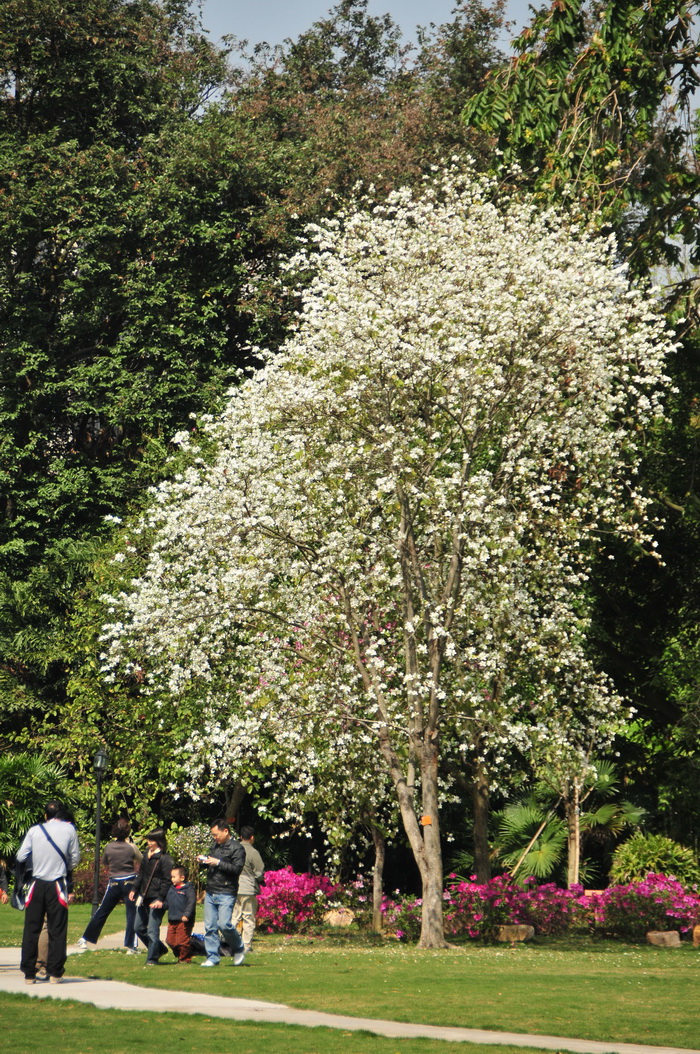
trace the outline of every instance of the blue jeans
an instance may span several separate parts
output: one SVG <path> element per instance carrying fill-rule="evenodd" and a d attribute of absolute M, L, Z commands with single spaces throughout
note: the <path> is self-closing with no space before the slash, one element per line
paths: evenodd
<path fill-rule="evenodd" d="M 235 895 L 220 893 L 211 894 L 206 892 L 204 902 L 205 949 L 209 960 L 218 963 L 220 959 L 220 935 L 229 946 L 234 954 L 244 950 L 243 942 L 238 931 L 232 924 L 232 911 L 236 899 Z"/>
<path fill-rule="evenodd" d="M 147 961 L 156 963 L 161 956 L 167 954 L 168 949 L 160 939 L 160 926 L 166 908 L 154 908 L 143 902 L 136 910 L 136 933 L 138 937 L 147 947 Z"/>
<path fill-rule="evenodd" d="M 116 906 L 121 902 L 125 903 L 126 915 L 126 924 L 124 940 L 124 947 L 133 948 L 137 945 L 135 934 L 136 907 L 134 902 L 130 900 L 128 895 L 131 889 L 133 878 L 120 880 L 110 880 L 98 909 L 90 920 L 83 934 L 83 938 L 91 943 L 97 943 L 100 934 L 107 919 Z"/>

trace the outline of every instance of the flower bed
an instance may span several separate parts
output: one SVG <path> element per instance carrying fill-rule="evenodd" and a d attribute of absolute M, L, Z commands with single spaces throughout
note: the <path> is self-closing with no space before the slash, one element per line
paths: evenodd
<path fill-rule="evenodd" d="M 330 899 L 338 887 L 327 877 L 294 873 L 290 866 L 280 870 L 266 872 L 265 881 L 258 898 L 257 926 L 262 932 L 277 933 L 298 933 L 314 924 L 321 924 L 323 915 L 330 907 Z"/>
<path fill-rule="evenodd" d="M 650 930 L 679 930 L 682 934 L 690 931 L 700 920 L 700 897 L 695 889 L 687 891 L 674 877 L 649 873 L 644 880 L 623 885 L 616 885 L 590 898 L 595 930 L 605 935 L 637 938 L 642 937 Z"/>
<path fill-rule="evenodd" d="M 684 933 L 700 922 L 700 896 L 695 889 L 687 890 L 671 876 L 650 874 L 642 881 L 611 888 L 589 897 L 580 886 L 567 890 L 550 883 L 537 886 L 535 879 L 519 885 L 506 876 L 499 876 L 486 883 L 458 880 L 452 875 L 444 894 L 445 933 L 448 938 L 463 937 L 486 940 L 494 939 L 499 926 L 509 923 L 522 923 L 534 926 L 536 933 L 544 935 L 584 932 L 607 936 L 640 939 L 651 929 L 676 929 Z M 286 868 L 266 875 L 266 884 L 259 897 L 258 925 L 265 932 L 298 933 L 321 924 L 325 913 L 332 908 L 342 906 L 352 910 L 359 925 L 368 927 L 371 920 L 369 885 L 362 877 L 342 888 L 323 876 L 300 875 Z M 420 932 L 422 902 L 420 898 L 397 893 L 383 896 L 381 908 L 386 932 L 401 940 L 416 940 Z"/>

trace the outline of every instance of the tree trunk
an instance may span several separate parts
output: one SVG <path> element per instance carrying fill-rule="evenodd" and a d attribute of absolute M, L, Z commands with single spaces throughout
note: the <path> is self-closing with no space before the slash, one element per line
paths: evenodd
<path fill-rule="evenodd" d="M 438 756 L 436 740 L 424 744 L 421 753 L 421 782 L 422 802 L 424 811 L 421 822 L 423 832 L 421 877 L 422 881 L 422 914 L 419 947 L 430 948 L 443 948 L 447 945 L 444 937 L 443 904 L 444 881 L 439 821 Z"/>
<path fill-rule="evenodd" d="M 489 785 L 485 770 L 482 764 L 475 762 L 473 770 L 473 777 L 471 788 L 473 823 L 474 870 L 479 882 L 484 884 L 492 878 L 489 841 L 488 836 L 488 825 L 490 805 Z"/>
<path fill-rule="evenodd" d="M 447 946 L 444 935 L 443 916 L 443 876 L 438 807 L 438 755 L 437 738 L 426 737 L 428 741 L 416 745 L 416 753 L 420 764 L 423 816 L 419 818 L 416 814 L 413 797 L 409 791 L 401 764 L 391 745 L 388 730 L 384 727 L 379 735 L 381 749 L 391 774 L 397 796 L 403 826 L 420 873 L 422 886 L 422 910 L 420 948 L 443 948 Z"/>
<path fill-rule="evenodd" d="M 565 801 L 565 811 L 567 826 L 567 882 L 568 888 L 578 884 L 579 880 L 580 854 L 580 823 L 579 790 L 578 785 L 574 783 L 572 796 Z"/>
<path fill-rule="evenodd" d="M 246 788 L 239 782 L 232 788 L 226 790 L 226 818 L 232 823 L 237 823 L 238 813 L 241 805 L 247 794 Z"/>
<path fill-rule="evenodd" d="M 372 824 L 371 829 L 375 853 L 373 872 L 373 888 L 372 901 L 373 905 L 372 920 L 372 928 L 375 933 L 381 934 L 383 929 L 383 916 L 381 910 L 383 895 L 383 874 L 385 859 L 385 840 L 377 827 Z"/>

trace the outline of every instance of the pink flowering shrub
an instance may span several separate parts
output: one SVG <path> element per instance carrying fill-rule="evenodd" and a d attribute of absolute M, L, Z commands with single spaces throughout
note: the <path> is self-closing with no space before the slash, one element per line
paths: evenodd
<path fill-rule="evenodd" d="M 594 917 L 595 931 L 607 935 L 637 938 L 642 937 L 650 930 L 679 930 L 684 934 L 700 921 L 700 896 L 695 889 L 688 891 L 672 876 L 650 873 L 643 880 L 610 887 L 601 893 L 589 898 Z"/>
<path fill-rule="evenodd" d="M 521 886 L 506 875 L 497 876 L 488 882 L 460 881 L 451 875 L 444 893 L 445 936 L 493 940 L 501 924 L 523 923 L 532 925 L 541 936 L 585 931 L 602 936 L 640 939 L 651 929 L 675 929 L 686 932 L 700 921 L 700 895 L 695 889 L 687 891 L 672 877 L 650 874 L 644 880 L 623 886 L 613 886 L 593 896 L 586 896 L 581 886 L 564 890 L 551 883 L 539 885 L 532 878 Z M 259 900 L 259 925 L 269 932 L 295 933 L 321 923 L 324 913 L 330 908 L 341 904 L 353 911 L 358 925 L 368 929 L 372 919 L 371 882 L 361 876 L 343 887 L 336 886 L 326 877 L 294 874 L 289 867 L 269 874 Z M 407 941 L 417 940 L 420 934 L 422 901 L 418 896 L 402 896 L 398 891 L 391 896 L 383 895 L 381 907 L 385 933 Z"/>
<path fill-rule="evenodd" d="M 506 875 L 500 875 L 481 885 L 474 880 L 450 884 L 444 894 L 445 906 L 446 933 L 451 936 L 466 935 L 473 938 L 494 939 L 500 924 L 521 923 L 533 925 L 538 933 L 550 935 L 585 927 L 587 914 L 582 899 L 583 890 L 579 886 L 571 890 L 563 890 L 551 883 L 539 886 L 530 880 L 523 888 Z"/>
<path fill-rule="evenodd" d="M 296 933 L 321 922 L 323 914 L 331 907 L 330 900 L 337 888 L 328 877 L 294 873 L 290 866 L 277 871 L 268 871 L 265 875 L 265 884 L 261 889 L 258 899 L 258 926 L 263 932 Z"/>

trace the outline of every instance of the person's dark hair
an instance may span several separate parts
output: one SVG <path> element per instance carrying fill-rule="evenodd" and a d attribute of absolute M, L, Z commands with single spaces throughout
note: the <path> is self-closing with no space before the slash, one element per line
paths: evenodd
<path fill-rule="evenodd" d="M 243 826 L 240 831 L 240 838 L 246 841 L 253 837 L 255 833 L 253 828 L 249 826 Z"/>
<path fill-rule="evenodd" d="M 188 881 L 188 870 L 186 866 L 182 864 L 177 863 L 173 865 L 172 870 L 176 870 L 180 872 L 183 876 L 185 881 Z"/>
<path fill-rule="evenodd" d="M 62 810 L 62 806 L 61 803 L 55 800 L 51 800 L 46 805 L 44 811 L 47 819 L 52 819 L 57 817 Z"/>
<path fill-rule="evenodd" d="M 167 852 L 167 845 L 165 833 L 162 828 L 157 828 L 145 835 L 147 841 L 155 841 L 163 852 Z"/>
<path fill-rule="evenodd" d="M 227 819 L 222 817 L 212 822 L 211 827 L 215 827 L 221 830 L 226 830 L 230 832 L 231 828 L 231 824 Z"/>
<path fill-rule="evenodd" d="M 56 818 L 62 821 L 74 824 L 74 815 L 71 809 L 65 806 L 60 806 L 58 811 L 56 815 Z"/>
<path fill-rule="evenodd" d="M 130 833 L 130 825 L 128 820 L 121 816 L 113 825 L 111 832 L 112 838 L 119 841 L 125 841 Z"/>

